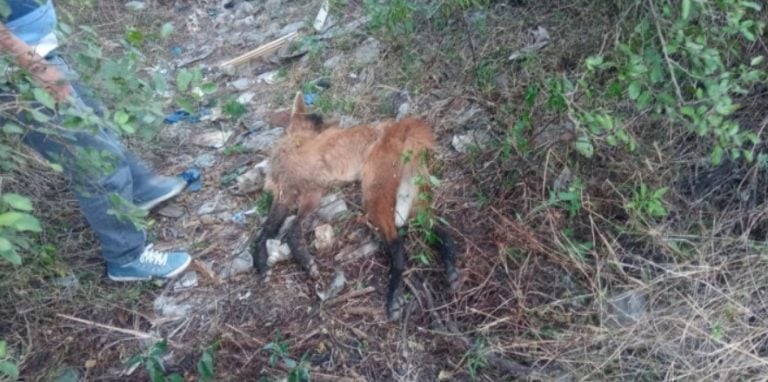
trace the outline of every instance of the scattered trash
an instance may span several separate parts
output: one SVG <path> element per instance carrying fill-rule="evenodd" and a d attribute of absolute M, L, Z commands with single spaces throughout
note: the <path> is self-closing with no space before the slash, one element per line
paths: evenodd
<path fill-rule="evenodd" d="M 170 218 L 176 218 L 176 219 L 181 217 L 186 213 L 184 208 L 177 204 L 168 204 L 157 211 L 159 215 Z"/>
<path fill-rule="evenodd" d="M 196 123 L 200 121 L 200 115 L 193 115 L 188 112 L 184 110 L 178 110 L 166 116 L 163 123 L 170 124 L 174 124 L 183 121 L 187 121 L 191 123 Z"/>
<path fill-rule="evenodd" d="M 325 221 L 331 221 L 338 215 L 347 212 L 348 208 L 346 203 L 339 193 L 335 193 L 324 196 L 320 201 L 320 206 L 318 209 L 318 216 Z"/>
<path fill-rule="evenodd" d="M 290 249 L 287 244 L 283 243 L 279 240 L 272 239 L 268 239 L 266 244 L 268 255 L 267 265 L 271 266 L 279 262 L 283 262 L 291 258 L 291 253 Z"/>
<path fill-rule="evenodd" d="M 125 6 L 128 10 L 135 11 L 142 11 L 146 9 L 147 7 L 146 3 L 142 1 L 130 1 L 126 3 L 125 2 Z"/>
<path fill-rule="evenodd" d="M 400 120 L 406 116 L 407 116 L 410 108 L 410 104 L 407 102 L 400 105 L 397 110 L 396 120 Z"/>
<path fill-rule="evenodd" d="M 284 129 L 279 127 L 278 128 L 270 129 L 257 134 L 251 133 L 246 135 L 241 142 L 243 149 L 252 152 L 256 152 L 267 153 L 274 145 L 277 140 L 284 135 Z"/>
<path fill-rule="evenodd" d="M 328 89 L 332 86 L 330 79 L 326 78 L 320 78 L 313 82 L 313 84 L 320 88 L 324 90 Z"/>
<path fill-rule="evenodd" d="M 313 105 L 318 96 L 318 94 L 314 93 L 308 93 L 304 94 L 304 103 L 307 105 Z"/>
<path fill-rule="evenodd" d="M 197 167 L 207 168 L 213 166 L 215 163 L 215 158 L 213 154 L 209 153 L 204 153 L 199 156 L 194 160 L 193 165 Z"/>
<path fill-rule="evenodd" d="M 322 224 L 324 225 L 317 226 L 314 231 L 315 235 L 315 248 L 320 251 L 328 249 L 333 247 L 334 241 L 334 230 L 332 226 L 328 224 Z"/>
<path fill-rule="evenodd" d="M 230 83 L 230 86 L 237 90 L 241 91 L 245 90 L 249 88 L 251 84 L 251 79 L 247 78 L 240 78 Z"/>
<path fill-rule="evenodd" d="M 256 95 L 254 92 L 246 92 L 242 94 L 237 98 L 237 102 L 241 104 L 247 104 L 251 102 Z"/>
<path fill-rule="evenodd" d="M 346 282 L 345 274 L 340 270 L 337 269 L 335 272 L 334 277 L 331 283 L 325 291 L 316 291 L 317 296 L 323 301 L 336 297 L 343 289 Z"/>
<path fill-rule="evenodd" d="M 465 134 L 455 135 L 452 140 L 452 145 L 455 150 L 461 153 L 467 153 L 474 147 L 481 149 L 484 149 L 491 140 L 491 136 L 487 132 L 481 131 L 472 131 Z"/>
<path fill-rule="evenodd" d="M 182 47 L 178 46 L 174 46 L 173 48 L 172 46 L 171 52 L 174 57 L 178 57 L 182 55 L 183 51 Z"/>
<path fill-rule="evenodd" d="M 216 212 L 220 211 L 222 207 L 221 207 L 220 203 L 219 196 L 218 194 L 213 201 L 208 201 L 204 203 L 198 208 L 197 213 L 199 215 L 207 215 Z"/>
<path fill-rule="evenodd" d="M 80 286 L 78 278 L 72 273 L 68 273 L 66 276 L 57 278 L 53 280 L 53 284 L 63 289 L 61 293 L 63 298 L 68 299 L 74 296 L 77 290 Z"/>
<path fill-rule="evenodd" d="M 335 256 L 335 261 L 342 263 L 368 257 L 372 255 L 378 251 L 378 247 L 373 241 L 369 241 L 359 246 L 348 246 L 343 249 Z"/>
<path fill-rule="evenodd" d="M 224 146 L 233 133 L 232 131 L 207 131 L 209 132 L 202 133 L 192 137 L 191 142 L 196 145 L 206 147 L 217 148 L 215 149 L 221 148 Z"/>
<path fill-rule="evenodd" d="M 538 50 L 542 49 L 544 47 L 549 44 L 550 40 L 550 36 L 547 30 L 543 26 L 538 26 L 538 27 L 529 31 L 529 38 L 531 42 L 526 46 L 514 52 L 509 56 L 508 60 L 511 61 L 516 60 Z"/>
<path fill-rule="evenodd" d="M 193 271 L 189 271 L 184 273 L 173 285 L 173 289 L 176 290 L 186 289 L 193 288 L 198 286 L 199 280 L 197 272 Z"/>
<path fill-rule="evenodd" d="M 325 0 L 322 4 L 315 19 L 313 23 L 313 28 L 318 32 L 322 32 L 325 28 L 326 21 L 328 17 L 329 9 L 329 1 Z"/>
<path fill-rule="evenodd" d="M 180 177 L 187 182 L 187 190 L 193 192 L 201 190 L 202 184 L 201 179 L 201 175 L 200 171 L 196 168 L 191 168 L 186 170 L 180 174 Z"/>
<path fill-rule="evenodd" d="M 354 62 L 358 65 L 366 65 L 371 64 L 379 60 L 380 50 L 380 45 L 379 41 L 373 38 L 368 38 L 357 48 L 353 54 Z"/>
<path fill-rule="evenodd" d="M 239 225 L 245 225 L 247 221 L 247 217 L 257 212 L 257 208 L 254 208 L 249 210 L 237 212 L 233 214 L 231 220 L 235 223 Z"/>
<path fill-rule="evenodd" d="M 256 82 L 259 83 L 273 84 L 277 82 L 279 78 L 279 73 L 281 73 L 277 70 L 273 70 L 261 74 L 256 78 Z"/>

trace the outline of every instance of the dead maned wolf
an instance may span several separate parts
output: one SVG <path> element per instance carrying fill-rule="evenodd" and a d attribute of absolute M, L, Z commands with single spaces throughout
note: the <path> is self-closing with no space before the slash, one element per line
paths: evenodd
<path fill-rule="evenodd" d="M 284 136 L 277 144 L 272 152 L 265 188 L 274 195 L 273 204 L 259 234 L 251 241 L 251 253 L 260 275 L 266 280 L 269 274 L 266 241 L 276 236 L 287 216 L 297 207 L 297 220 L 285 236 L 293 255 L 313 278 L 317 276 L 317 268 L 306 248 L 304 232 L 310 228 L 321 197 L 330 187 L 361 180 L 364 206 L 368 218 L 380 234 L 385 248 L 390 257 L 390 278 L 386 304 L 388 317 L 393 320 L 399 318 L 403 307 L 402 279 L 406 258 L 405 248 L 397 228 L 405 225 L 415 212 L 421 182 L 427 175 L 426 161 L 418 159 L 435 147 L 434 136 L 429 125 L 419 119 L 405 119 L 398 122 L 390 121 L 345 129 L 325 124 L 320 116 L 306 113 L 302 94 L 298 92 L 295 98 L 289 125 Z M 458 281 L 458 273 L 455 267 L 456 245 L 446 229 L 436 218 L 431 220 L 435 222 L 432 228 L 437 237 L 433 245 L 439 253 L 451 287 L 455 288 Z"/>

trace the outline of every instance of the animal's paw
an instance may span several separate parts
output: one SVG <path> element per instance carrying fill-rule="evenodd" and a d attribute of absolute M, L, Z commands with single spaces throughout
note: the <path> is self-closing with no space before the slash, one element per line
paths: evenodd
<path fill-rule="evenodd" d="M 396 295 L 389 299 L 386 310 L 389 321 L 396 321 L 400 319 L 402 315 L 403 310 L 405 306 L 405 300 L 401 292 L 397 292 Z"/>

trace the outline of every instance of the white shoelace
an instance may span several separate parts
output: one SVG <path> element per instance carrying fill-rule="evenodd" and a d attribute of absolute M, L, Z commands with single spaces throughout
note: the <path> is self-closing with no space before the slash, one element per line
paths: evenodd
<path fill-rule="evenodd" d="M 138 262 L 144 263 L 148 263 L 157 265 L 161 266 L 165 266 L 167 262 L 168 256 L 166 253 L 160 252 L 154 250 L 153 245 L 148 245 L 140 257 Z"/>

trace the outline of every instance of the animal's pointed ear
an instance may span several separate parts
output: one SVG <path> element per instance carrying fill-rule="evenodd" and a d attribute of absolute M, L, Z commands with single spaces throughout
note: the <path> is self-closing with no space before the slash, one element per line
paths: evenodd
<path fill-rule="evenodd" d="M 305 109 L 304 96 L 303 94 L 300 90 L 296 95 L 294 99 L 292 113 L 291 112 L 291 116 L 292 120 L 297 114 L 304 114 L 306 113 Z"/>

